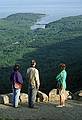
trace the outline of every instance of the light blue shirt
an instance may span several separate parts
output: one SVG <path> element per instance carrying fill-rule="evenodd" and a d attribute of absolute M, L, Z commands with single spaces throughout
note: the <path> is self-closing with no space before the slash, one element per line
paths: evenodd
<path fill-rule="evenodd" d="M 56 80 L 59 81 L 61 83 L 63 88 L 66 89 L 66 82 L 67 72 L 64 70 L 63 70 L 57 75 Z"/>

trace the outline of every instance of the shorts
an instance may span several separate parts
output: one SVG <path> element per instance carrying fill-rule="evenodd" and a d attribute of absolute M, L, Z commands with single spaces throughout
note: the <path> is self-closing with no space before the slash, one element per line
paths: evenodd
<path fill-rule="evenodd" d="M 59 95 L 65 95 L 65 89 L 63 88 L 61 89 L 59 89 Z"/>

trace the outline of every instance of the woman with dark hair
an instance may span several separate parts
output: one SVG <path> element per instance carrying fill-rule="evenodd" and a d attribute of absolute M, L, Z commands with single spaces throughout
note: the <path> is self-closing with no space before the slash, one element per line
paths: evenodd
<path fill-rule="evenodd" d="M 10 79 L 12 84 L 13 94 L 13 107 L 18 107 L 19 98 L 21 89 L 23 84 L 23 80 L 22 76 L 20 72 L 20 65 L 19 64 L 15 64 L 14 69 L 13 67 L 13 72 L 11 74 Z"/>
<path fill-rule="evenodd" d="M 59 107 L 61 107 L 65 106 L 65 101 L 66 97 L 65 96 L 66 84 L 66 80 L 67 74 L 66 69 L 65 71 L 66 65 L 63 63 L 62 62 L 59 66 L 59 69 L 60 71 L 56 78 L 57 82 L 57 88 L 59 92 L 60 98 L 60 103 Z"/>

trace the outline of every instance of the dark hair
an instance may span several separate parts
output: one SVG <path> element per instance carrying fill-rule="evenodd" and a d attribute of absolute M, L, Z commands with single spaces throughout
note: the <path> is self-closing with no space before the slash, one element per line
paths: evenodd
<path fill-rule="evenodd" d="M 63 69 L 67 67 L 66 66 L 64 63 L 62 63 L 58 66 Z"/>
<path fill-rule="evenodd" d="M 31 66 L 33 66 L 36 62 L 34 59 L 31 61 Z"/>
<path fill-rule="evenodd" d="M 19 64 L 15 64 L 14 67 L 14 71 L 16 71 L 20 70 L 20 65 Z"/>

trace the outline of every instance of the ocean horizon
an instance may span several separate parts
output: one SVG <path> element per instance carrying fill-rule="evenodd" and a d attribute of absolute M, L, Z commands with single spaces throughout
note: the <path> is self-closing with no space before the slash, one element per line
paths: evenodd
<path fill-rule="evenodd" d="M 31 5 L 17 6 L 10 6 L 12 7 L 8 6 L 0 6 L 0 19 L 3 18 L 4 18 L 12 14 L 21 13 L 39 13 L 46 14 L 46 16 L 40 19 L 42 20 L 38 21 L 38 23 L 43 24 L 47 24 L 47 23 L 55 21 L 62 18 L 63 17 L 73 16 L 82 15 L 82 5 L 79 4 L 77 7 L 76 2 L 74 6 L 74 4 L 69 5 L 71 4 L 65 4 L 51 5 Z"/>

